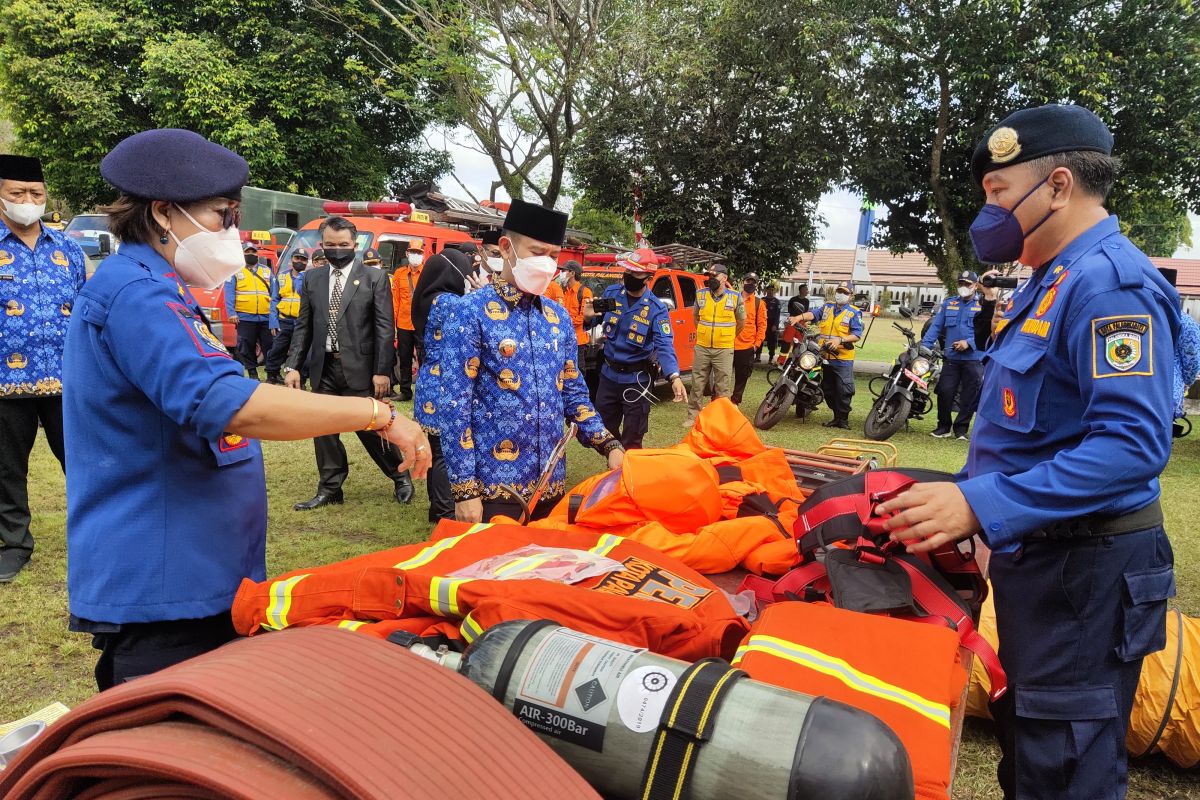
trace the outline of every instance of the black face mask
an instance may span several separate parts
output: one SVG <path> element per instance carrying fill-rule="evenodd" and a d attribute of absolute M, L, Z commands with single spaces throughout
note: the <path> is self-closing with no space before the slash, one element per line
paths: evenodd
<path fill-rule="evenodd" d="M 307 266 L 307 262 L 302 260 L 297 260 L 292 262 L 292 270 L 299 272 L 303 272 Z"/>
<path fill-rule="evenodd" d="M 744 283 L 743 286 L 743 291 L 750 294 L 754 293 L 756 289 L 756 285 L 752 283 Z"/>
<path fill-rule="evenodd" d="M 333 248 L 325 247 L 324 252 L 325 258 L 332 267 L 339 269 L 344 268 L 354 260 L 355 249 L 351 247 L 347 248 Z"/>
<path fill-rule="evenodd" d="M 711 277 L 706 280 L 706 285 L 710 292 L 715 292 L 719 290 L 721 285 L 720 280 L 715 277 Z"/>
<path fill-rule="evenodd" d="M 629 275 L 623 276 L 623 284 L 626 292 L 633 295 L 640 294 L 645 288 L 645 280 L 641 277 Z"/>
<path fill-rule="evenodd" d="M 247 254 L 244 257 L 246 265 L 251 267 L 257 265 L 260 258 L 256 255 Z"/>

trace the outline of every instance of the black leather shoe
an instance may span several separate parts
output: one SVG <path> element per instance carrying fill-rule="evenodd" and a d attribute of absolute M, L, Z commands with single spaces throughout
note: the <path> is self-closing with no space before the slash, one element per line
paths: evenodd
<path fill-rule="evenodd" d="M 344 495 L 340 489 L 332 493 L 319 493 L 310 500 L 298 503 L 293 506 L 294 510 L 299 511 L 304 511 L 313 510 L 328 505 L 344 503 Z"/>
<path fill-rule="evenodd" d="M 397 502 L 404 504 L 409 504 L 414 496 L 415 490 L 413 482 L 409 473 L 405 471 L 395 482 L 394 496 Z"/>
<path fill-rule="evenodd" d="M 823 427 L 829 428 L 850 429 L 850 426 L 847 421 L 835 419 L 823 424 Z"/>
<path fill-rule="evenodd" d="M 413 400 L 413 393 L 411 390 L 401 389 L 398 396 L 400 400 L 405 402 Z"/>
<path fill-rule="evenodd" d="M 0 583 L 7 583 L 12 581 L 29 562 L 31 555 L 28 551 L 7 548 L 0 552 Z"/>

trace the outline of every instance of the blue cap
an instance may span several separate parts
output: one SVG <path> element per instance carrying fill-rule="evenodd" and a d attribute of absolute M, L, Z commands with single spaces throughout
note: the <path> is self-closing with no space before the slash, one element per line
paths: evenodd
<path fill-rule="evenodd" d="M 969 283 L 973 284 L 978 282 L 978 275 L 973 271 L 968 270 L 960 273 L 958 280 L 959 283 L 969 282 Z"/>
<path fill-rule="evenodd" d="M 988 172 L 1061 152 L 1090 151 L 1111 155 L 1114 143 L 1113 136 L 1105 123 L 1093 112 L 1081 106 L 1066 104 L 1049 104 L 1014 112 L 989 131 L 976 146 L 971 161 L 972 175 L 979 184 Z"/>
<path fill-rule="evenodd" d="M 238 198 L 248 178 L 248 164 L 242 157 L 192 131 L 181 129 L 156 129 L 141 132 L 124 139 L 101 161 L 100 170 L 104 179 L 123 193 L 147 199 L 184 203 L 215 197 Z"/>

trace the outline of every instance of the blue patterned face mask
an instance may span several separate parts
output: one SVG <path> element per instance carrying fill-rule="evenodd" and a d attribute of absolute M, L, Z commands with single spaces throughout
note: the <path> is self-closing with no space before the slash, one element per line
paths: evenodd
<path fill-rule="evenodd" d="M 1023 231 L 1020 223 L 1015 216 L 1016 209 L 1048 180 L 1047 176 L 1022 197 L 1012 209 L 1006 209 L 1001 206 L 989 203 L 983 207 L 970 227 L 970 234 L 976 255 L 979 261 L 986 264 L 1003 264 L 1013 262 L 1019 258 L 1022 252 L 1025 239 L 1045 223 L 1054 212 L 1053 208 L 1035 225 L 1027 232 Z"/>

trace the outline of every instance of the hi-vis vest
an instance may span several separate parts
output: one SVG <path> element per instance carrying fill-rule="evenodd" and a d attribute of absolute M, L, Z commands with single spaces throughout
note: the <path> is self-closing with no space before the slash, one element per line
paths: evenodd
<path fill-rule="evenodd" d="M 827 336 L 845 337 L 852 334 L 850 324 L 859 310 L 851 304 L 847 304 L 840 312 L 834 304 L 827 304 L 818 311 L 817 323 L 820 334 Z M 838 348 L 835 355 L 830 356 L 830 360 L 855 360 L 855 350 Z"/>
<path fill-rule="evenodd" d="M 697 326 L 697 344 L 704 347 L 730 349 L 734 347 L 736 335 L 736 309 L 741 297 L 737 292 L 727 290 L 722 298 L 714 298 L 708 289 L 704 289 L 699 292 L 697 301 L 699 312 Z"/>
<path fill-rule="evenodd" d="M 271 270 L 268 266 L 259 265 L 253 268 L 254 272 L 249 268 L 244 268 L 235 275 L 235 309 L 238 314 L 244 314 L 269 315 L 271 299 L 270 292 Z"/>
<path fill-rule="evenodd" d="M 294 319 L 298 316 L 300 305 L 300 298 L 295 286 L 293 277 L 290 271 L 285 269 L 278 275 L 279 297 L 277 308 L 279 317 Z"/>

